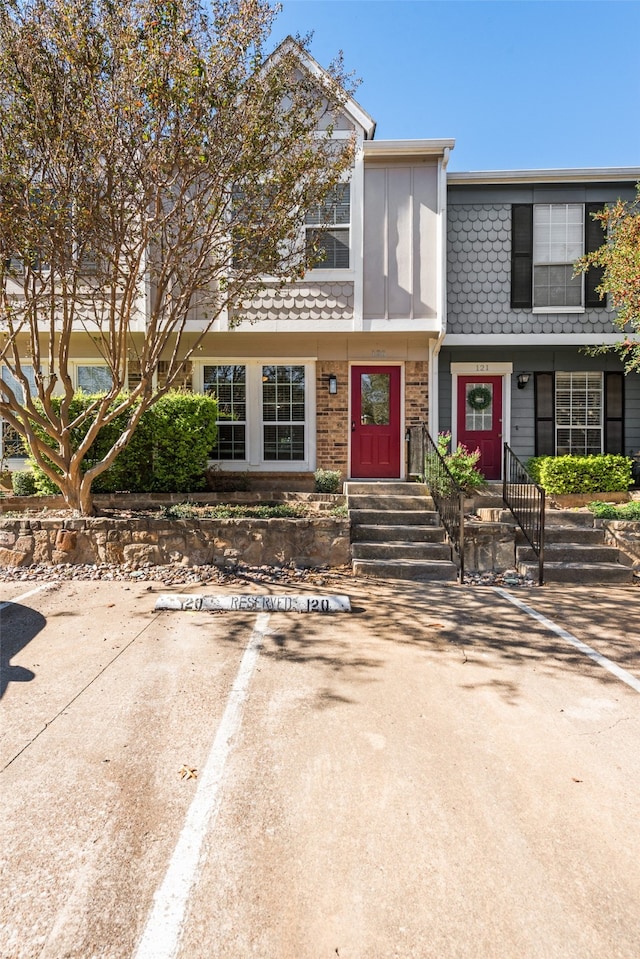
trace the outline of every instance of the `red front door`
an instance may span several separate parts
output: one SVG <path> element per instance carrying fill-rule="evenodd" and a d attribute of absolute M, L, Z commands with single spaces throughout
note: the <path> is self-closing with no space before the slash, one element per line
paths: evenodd
<path fill-rule="evenodd" d="M 355 478 L 400 478 L 401 443 L 400 428 L 400 366 L 354 366 L 351 371 L 351 475 Z"/>
<path fill-rule="evenodd" d="M 502 377 L 477 374 L 473 376 L 458 376 L 457 414 L 457 441 L 472 451 L 479 447 L 481 453 L 478 467 L 487 480 L 501 479 L 502 469 L 503 425 Z"/>

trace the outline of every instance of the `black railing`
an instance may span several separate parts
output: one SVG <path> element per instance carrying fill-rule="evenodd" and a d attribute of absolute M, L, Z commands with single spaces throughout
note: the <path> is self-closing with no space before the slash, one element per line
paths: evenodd
<path fill-rule="evenodd" d="M 417 477 L 428 486 L 442 524 L 446 531 L 450 543 L 458 558 L 459 581 L 462 585 L 464 578 L 464 493 L 456 482 L 428 431 L 426 423 L 407 429 L 408 449 L 408 474 Z"/>
<path fill-rule="evenodd" d="M 538 578 L 539 586 L 543 586 L 544 572 L 544 547 L 545 491 L 537 485 L 527 472 L 525 467 L 513 452 L 506 442 L 504 448 L 503 500 L 513 515 L 525 538 L 537 557 L 539 572 Z"/>

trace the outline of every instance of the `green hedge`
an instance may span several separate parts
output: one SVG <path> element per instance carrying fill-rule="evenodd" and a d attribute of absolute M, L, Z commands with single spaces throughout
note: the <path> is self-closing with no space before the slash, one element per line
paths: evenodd
<path fill-rule="evenodd" d="M 213 397 L 198 394 L 174 391 L 165 395 L 144 413 L 130 442 L 107 471 L 96 478 L 92 487 L 94 494 L 120 491 L 141 492 L 189 492 L 203 489 L 205 485 L 204 475 L 210 450 L 214 446 L 217 434 L 217 402 Z M 85 470 L 101 460 L 125 427 L 128 417 L 125 413 L 103 427 L 82 464 Z M 31 460 L 37 492 L 41 494 L 58 493 L 58 488 Z M 70 415 L 73 420 L 97 398 L 83 393 L 77 393 L 72 400 Z M 88 429 L 87 423 L 72 433 L 72 442 L 77 446 Z M 61 399 L 54 399 L 54 408 L 59 409 Z"/>
<path fill-rule="evenodd" d="M 626 492 L 633 483 L 632 476 L 632 459 L 620 455 L 605 454 L 601 455 L 585 456 L 533 457 L 527 463 L 527 469 L 534 481 L 539 483 L 548 493 L 558 495 L 576 493 L 607 492 Z"/>

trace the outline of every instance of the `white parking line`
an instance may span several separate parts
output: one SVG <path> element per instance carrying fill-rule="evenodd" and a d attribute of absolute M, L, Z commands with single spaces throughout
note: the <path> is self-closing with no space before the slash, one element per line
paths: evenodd
<path fill-rule="evenodd" d="M 0 603 L 0 611 L 5 608 L 20 602 L 41 591 L 52 588 L 52 587 L 57 584 L 49 582 L 37 587 L 19 596 L 12 600 Z"/>
<path fill-rule="evenodd" d="M 198 780 L 198 786 L 163 881 L 154 896 L 153 905 L 142 936 L 134 955 L 134 959 L 173 959 L 177 955 L 190 893 L 198 878 L 202 865 L 202 846 L 207 830 L 215 820 L 220 807 L 225 765 L 241 725 L 243 707 L 269 620 L 269 614 L 262 613 L 257 616 L 254 628 L 244 653 L 205 767 Z"/>
<path fill-rule="evenodd" d="M 506 591 L 498 587 L 493 587 L 494 591 L 517 607 L 521 609 L 554 633 L 572 645 L 637 692 L 640 692 L 640 680 L 594 649 L 520 600 Z"/>

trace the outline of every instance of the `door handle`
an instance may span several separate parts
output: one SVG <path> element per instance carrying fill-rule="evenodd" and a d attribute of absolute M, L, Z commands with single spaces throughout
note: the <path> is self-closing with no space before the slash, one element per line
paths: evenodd
<path fill-rule="evenodd" d="M 356 428 L 356 425 L 355 420 L 353 420 L 351 426 L 352 432 L 355 432 Z"/>

